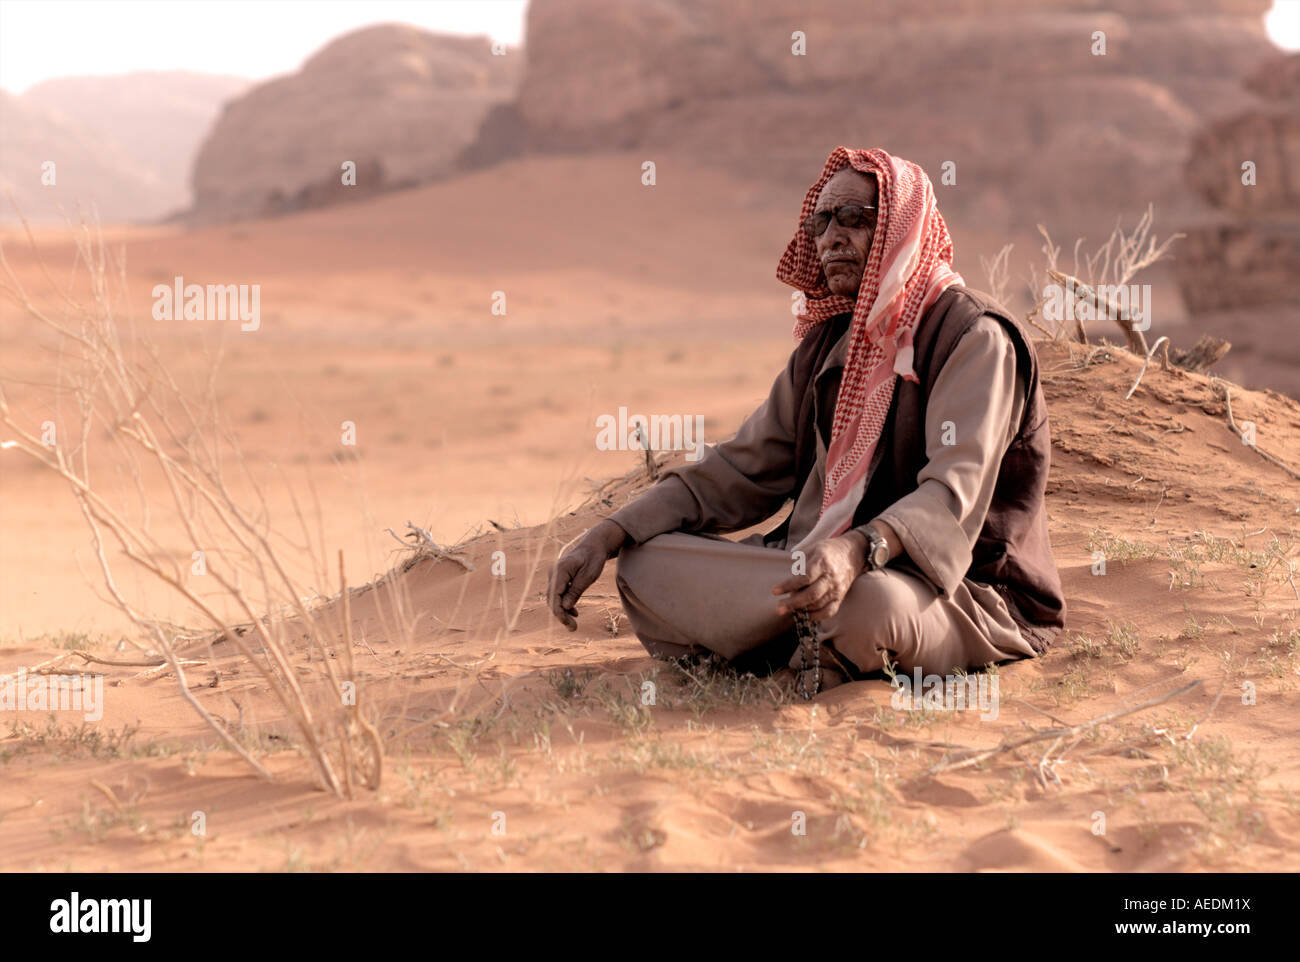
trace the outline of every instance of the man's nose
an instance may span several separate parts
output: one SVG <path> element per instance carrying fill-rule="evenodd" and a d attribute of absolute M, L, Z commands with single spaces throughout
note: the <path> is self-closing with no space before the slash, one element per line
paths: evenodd
<path fill-rule="evenodd" d="M 848 243 L 850 239 L 847 228 L 842 227 L 836 218 L 832 217 L 831 221 L 821 238 L 823 250 L 829 250 Z"/>

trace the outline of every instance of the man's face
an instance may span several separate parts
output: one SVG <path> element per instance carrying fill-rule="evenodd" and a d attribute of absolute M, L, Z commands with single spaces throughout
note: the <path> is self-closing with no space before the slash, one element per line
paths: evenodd
<path fill-rule="evenodd" d="M 857 297 L 877 223 L 877 210 L 868 211 L 864 222 L 853 228 L 843 227 L 834 216 L 823 234 L 815 238 L 815 244 L 831 293 L 847 297 Z M 874 178 L 849 167 L 839 171 L 824 185 L 814 210 L 832 212 L 845 205 L 877 206 L 878 192 Z"/>

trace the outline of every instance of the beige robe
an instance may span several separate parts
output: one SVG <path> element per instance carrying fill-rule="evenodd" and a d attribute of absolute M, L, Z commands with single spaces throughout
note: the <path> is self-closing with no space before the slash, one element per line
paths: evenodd
<path fill-rule="evenodd" d="M 964 578 L 990 503 L 1002 457 L 1016 434 L 1025 403 L 1024 384 L 1016 376 L 1015 348 L 999 322 L 985 315 L 961 338 L 937 378 L 927 404 L 926 447 L 928 463 L 918 476 L 918 487 L 878 515 L 897 532 L 905 553 L 884 570 L 859 575 L 835 615 L 818 626 L 827 643 L 861 673 L 880 669 L 886 657 L 904 669 L 941 673 L 1034 654 L 994 589 Z M 673 469 L 659 484 L 610 516 L 636 543 L 620 554 L 617 583 L 633 628 L 651 653 L 668 657 L 704 647 L 732 659 L 791 631 L 792 618 L 777 615 L 772 587 L 791 573 L 791 557 L 785 547 L 797 545 L 816 523 L 823 495 L 826 454 L 823 432 L 832 412 L 819 410 L 816 461 L 793 506 L 785 542 L 764 546 L 761 534 L 737 543 L 685 532 L 731 532 L 755 525 L 777 513 L 796 481 L 791 449 L 799 409 L 790 364 L 775 379 L 769 396 L 732 438 L 707 449 L 701 461 Z M 834 399 L 850 338 L 846 329 L 816 376 L 813 388 Z M 944 594 L 943 584 L 958 585 Z"/>

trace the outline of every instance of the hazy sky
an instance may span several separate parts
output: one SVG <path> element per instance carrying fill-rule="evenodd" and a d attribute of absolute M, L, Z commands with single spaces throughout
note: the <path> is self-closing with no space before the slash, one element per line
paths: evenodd
<path fill-rule="evenodd" d="M 41 80 L 59 76 L 118 74 L 132 71 L 182 69 L 260 79 L 293 70 L 328 41 L 346 31 L 370 23 L 398 20 L 448 32 L 485 34 L 511 44 L 521 41 L 526 0 L 209 0 L 0 0 L 0 87 L 16 93 Z M 1287 49 L 1300 49 L 1300 0 L 1277 0 L 1265 22 L 1275 42 Z"/>
<path fill-rule="evenodd" d="M 406 22 L 445 32 L 484 34 L 515 45 L 521 41 L 526 0 L 216 0 L 0 0 L 0 88 L 15 93 L 51 77 L 119 74 L 139 70 L 187 70 L 260 79 L 292 71 L 328 41 L 358 26 L 389 21 Z"/>
<path fill-rule="evenodd" d="M 1266 28 L 1274 42 L 1285 49 L 1293 51 L 1300 50 L 1300 0 L 1275 0 L 1274 6 L 1265 19 Z"/>

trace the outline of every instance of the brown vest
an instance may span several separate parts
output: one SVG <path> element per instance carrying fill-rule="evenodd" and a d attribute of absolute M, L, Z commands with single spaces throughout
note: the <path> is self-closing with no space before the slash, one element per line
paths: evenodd
<path fill-rule="evenodd" d="M 987 314 L 1002 323 L 1017 351 L 1017 374 L 1026 384 L 1025 410 L 1017 435 L 1002 459 L 991 505 L 973 551 L 973 562 L 965 577 L 996 589 L 1026 638 L 1037 653 L 1046 650 L 1064 623 L 1065 601 L 1050 546 L 1045 507 L 1045 489 L 1050 466 L 1051 447 L 1046 403 L 1041 389 L 1036 353 L 1026 329 L 987 295 L 957 285 L 945 291 L 918 324 L 914 337 L 914 366 L 919 383 L 899 379 L 888 418 L 873 457 L 867 488 L 854 516 L 853 526 L 866 524 L 900 498 L 917 489 L 917 476 L 927 462 L 925 430 L 927 399 L 953 348 L 980 316 Z M 797 346 L 794 371 L 796 395 L 801 398 L 796 450 L 798 477 L 794 492 L 801 491 L 816 458 L 814 390 L 811 381 L 852 318 L 847 313 L 827 321 Z M 833 407 L 834 399 L 823 399 L 823 413 Z"/>

